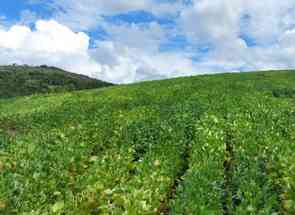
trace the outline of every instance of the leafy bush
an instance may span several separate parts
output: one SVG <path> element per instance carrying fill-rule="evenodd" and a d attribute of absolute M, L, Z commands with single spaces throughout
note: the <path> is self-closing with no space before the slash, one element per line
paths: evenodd
<path fill-rule="evenodd" d="M 281 98 L 279 97 L 286 98 L 295 98 L 295 89 L 291 89 L 286 88 L 282 89 L 277 89 L 272 91 L 274 97 Z"/>

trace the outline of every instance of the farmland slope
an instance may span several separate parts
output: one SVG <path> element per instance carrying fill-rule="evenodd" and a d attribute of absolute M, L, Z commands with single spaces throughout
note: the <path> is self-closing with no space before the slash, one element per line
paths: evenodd
<path fill-rule="evenodd" d="M 182 78 L 160 81 L 153 81 L 98 90 L 78 91 L 45 96 L 33 96 L 0 101 L 0 213 L 7 214 L 295 214 L 295 208 L 295 71 L 290 71 L 265 72 L 211 75 Z"/>

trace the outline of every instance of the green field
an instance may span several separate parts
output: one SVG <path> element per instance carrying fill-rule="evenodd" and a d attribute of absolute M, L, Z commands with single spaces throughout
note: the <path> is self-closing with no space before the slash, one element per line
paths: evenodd
<path fill-rule="evenodd" d="M 295 71 L 268 72 L 209 75 L 148 82 L 52 95 L 50 94 L 10 99 L 0 101 L 0 213 L 5 214 L 119 214 L 181 214 L 185 215 L 226 214 L 295 214 Z"/>

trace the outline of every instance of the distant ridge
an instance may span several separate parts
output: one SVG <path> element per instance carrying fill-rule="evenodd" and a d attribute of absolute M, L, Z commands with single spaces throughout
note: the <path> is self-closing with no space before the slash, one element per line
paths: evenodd
<path fill-rule="evenodd" d="M 10 98 L 19 96 L 23 96 L 41 93 L 51 93 L 78 90 L 98 88 L 105 87 L 113 85 L 113 84 L 98 80 L 90 78 L 84 75 L 74 74 L 55 67 L 51 67 L 44 65 L 36 67 L 24 65 L 23 66 L 13 65 L 7 66 L 0 66 L 0 99 L 6 98 Z"/>

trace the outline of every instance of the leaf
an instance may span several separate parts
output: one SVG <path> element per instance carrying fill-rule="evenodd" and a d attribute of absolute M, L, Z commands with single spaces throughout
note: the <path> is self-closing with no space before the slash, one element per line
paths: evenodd
<path fill-rule="evenodd" d="M 64 203 L 65 202 L 61 201 L 56 203 L 52 206 L 52 210 L 55 214 L 56 213 L 60 211 L 64 208 Z"/>
<path fill-rule="evenodd" d="M 0 200 L 0 210 L 4 210 L 6 207 L 7 206 L 5 202 Z"/>

